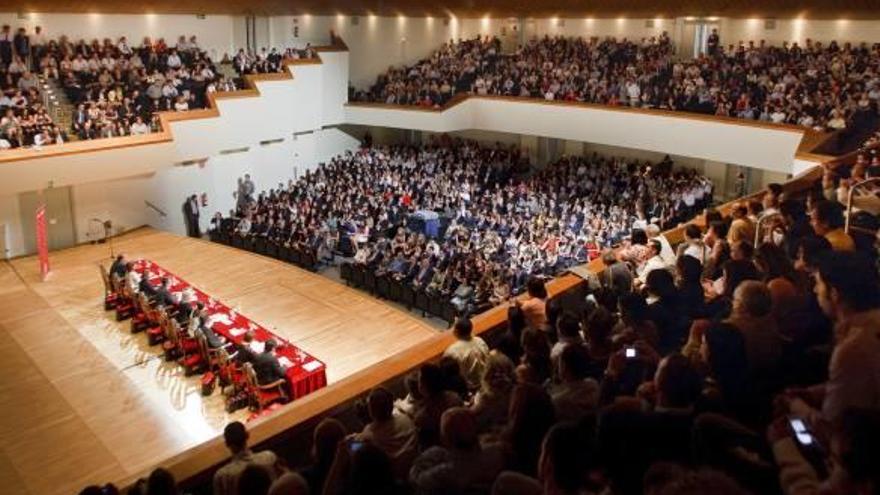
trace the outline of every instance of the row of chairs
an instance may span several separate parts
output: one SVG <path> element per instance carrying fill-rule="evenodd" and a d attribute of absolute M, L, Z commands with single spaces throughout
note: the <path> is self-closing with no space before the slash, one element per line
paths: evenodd
<path fill-rule="evenodd" d="M 373 271 L 362 265 L 345 262 L 340 265 L 340 275 L 347 285 L 362 289 L 378 297 L 401 303 L 408 309 L 421 311 L 423 318 L 429 314 L 442 319 L 450 323 L 454 321 L 457 312 L 455 307 L 450 301 L 448 297 L 432 296 L 423 291 L 418 291 L 408 284 L 401 283 L 388 276 L 377 276 Z"/>
<path fill-rule="evenodd" d="M 187 332 L 176 317 L 165 308 L 152 305 L 143 293 L 132 293 L 125 284 L 115 284 L 103 264 L 99 266 L 105 290 L 104 303 L 105 310 L 115 312 L 118 321 L 130 320 L 131 333 L 146 333 L 149 346 L 161 345 L 165 360 L 177 362 L 184 370 L 186 376 L 201 374 L 202 393 L 210 396 L 218 383 L 228 409 L 235 410 L 241 405 L 249 405 L 251 409 L 260 412 L 272 402 L 288 402 L 287 389 L 283 380 L 270 384 L 260 385 L 251 363 L 242 364 L 235 360 L 236 353 L 231 343 L 218 348 L 210 347 L 203 332 Z"/>
<path fill-rule="evenodd" d="M 234 233 L 228 233 L 215 230 L 209 232 L 209 237 L 212 241 L 264 255 L 294 264 L 302 268 L 316 272 L 319 261 L 315 253 L 311 250 L 282 246 L 261 237 L 243 237 Z"/>

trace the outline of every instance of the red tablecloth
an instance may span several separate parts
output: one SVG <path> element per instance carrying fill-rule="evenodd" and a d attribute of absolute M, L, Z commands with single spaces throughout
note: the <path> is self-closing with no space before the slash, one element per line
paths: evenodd
<path fill-rule="evenodd" d="M 142 276 L 146 276 L 149 282 L 156 286 L 161 285 L 161 277 L 169 277 L 171 294 L 191 289 L 195 301 L 203 302 L 211 315 L 225 315 L 231 323 L 227 324 L 223 321 L 214 321 L 210 329 L 240 346 L 247 330 L 254 330 L 254 340 L 262 342 L 272 339 L 278 344 L 274 352 L 279 359 L 284 358 L 291 364 L 285 369 L 290 389 L 290 398 L 295 399 L 326 386 L 326 365 L 287 341 L 244 316 L 236 312 L 221 302 L 214 299 L 189 283 L 148 260 L 139 260 L 134 263 L 134 269 Z"/>

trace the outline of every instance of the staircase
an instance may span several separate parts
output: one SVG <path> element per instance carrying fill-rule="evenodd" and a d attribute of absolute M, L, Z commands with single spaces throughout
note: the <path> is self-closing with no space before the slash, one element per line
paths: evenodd
<path fill-rule="evenodd" d="M 72 116 L 75 110 L 73 104 L 68 100 L 65 92 L 59 83 L 57 79 L 45 78 L 41 76 L 40 82 L 43 93 L 46 106 L 53 120 L 59 128 L 68 135 L 68 140 L 73 141 L 78 139 L 71 131 L 72 123 Z"/>

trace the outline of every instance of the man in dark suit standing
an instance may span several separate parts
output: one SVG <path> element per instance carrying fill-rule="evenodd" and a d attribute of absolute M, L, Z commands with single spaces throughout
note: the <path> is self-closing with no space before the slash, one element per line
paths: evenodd
<path fill-rule="evenodd" d="M 256 375 L 258 383 L 262 385 L 269 384 L 279 380 L 285 379 L 286 375 L 277 358 L 273 352 L 276 346 L 276 342 L 270 339 L 265 344 L 264 352 L 257 355 L 253 358 L 253 365 Z"/>
<path fill-rule="evenodd" d="M 191 237 L 200 238 L 201 234 L 199 224 L 199 208 L 197 196 L 193 193 L 186 201 L 183 206 L 185 220 L 187 231 L 187 235 Z"/>
<path fill-rule="evenodd" d="M 12 62 L 13 48 L 13 35 L 9 25 L 3 25 L 0 31 L 0 61 L 4 66 L 8 66 Z"/>

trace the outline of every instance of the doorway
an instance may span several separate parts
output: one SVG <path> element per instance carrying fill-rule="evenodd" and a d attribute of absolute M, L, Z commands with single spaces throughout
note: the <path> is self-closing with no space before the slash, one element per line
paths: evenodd
<path fill-rule="evenodd" d="M 20 216 L 25 250 L 25 254 L 33 254 L 37 252 L 35 213 L 40 204 L 46 203 L 46 210 L 48 247 L 50 251 L 74 246 L 76 242 L 71 199 L 71 187 L 50 188 L 39 192 L 35 191 L 18 194 Z"/>

